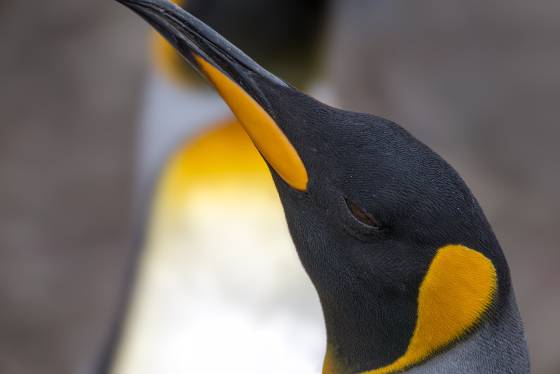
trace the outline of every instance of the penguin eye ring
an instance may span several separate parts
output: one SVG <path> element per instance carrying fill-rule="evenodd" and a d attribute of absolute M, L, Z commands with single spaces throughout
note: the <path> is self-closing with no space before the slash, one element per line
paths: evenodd
<path fill-rule="evenodd" d="M 383 229 L 383 227 L 379 220 L 376 219 L 373 215 L 366 211 L 358 205 L 351 200 L 347 198 L 345 198 L 346 205 L 349 211 L 354 218 L 356 220 L 360 223 L 367 226 L 371 229 L 374 229 L 379 231 Z"/>

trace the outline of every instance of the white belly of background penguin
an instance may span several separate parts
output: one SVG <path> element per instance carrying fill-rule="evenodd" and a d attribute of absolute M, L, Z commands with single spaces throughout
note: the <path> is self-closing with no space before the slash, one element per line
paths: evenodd
<path fill-rule="evenodd" d="M 114 368 L 113 374 L 210 373 L 226 371 L 260 374 L 264 369 L 271 373 L 315 373 L 319 371 L 324 338 L 320 312 L 313 290 L 299 264 L 291 243 L 280 205 L 271 182 L 262 178 L 261 165 L 243 180 L 235 181 L 239 174 L 229 168 L 213 177 L 188 173 L 188 149 L 180 151 L 164 173 L 156 199 L 153 218 L 125 331 Z M 239 147 L 234 140 L 229 151 L 246 153 L 246 147 Z M 270 369 L 268 364 L 279 357 L 286 357 Z M 231 131 L 232 124 L 213 132 Z"/>

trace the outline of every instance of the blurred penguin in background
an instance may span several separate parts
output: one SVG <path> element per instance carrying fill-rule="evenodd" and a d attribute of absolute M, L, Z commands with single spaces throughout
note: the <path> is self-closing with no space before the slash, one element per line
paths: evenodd
<path fill-rule="evenodd" d="M 100 372 L 120 374 L 177 373 L 220 371 L 255 373 L 319 372 L 324 348 L 324 337 L 322 317 L 317 297 L 298 260 L 286 227 L 284 216 L 276 191 L 265 164 L 247 136 L 223 102 L 192 70 L 163 38 L 150 34 L 153 65 L 148 78 L 138 149 L 137 211 L 139 234 L 138 252 L 127 279 L 126 306 L 122 307 Z M 326 11 L 326 0 L 265 1 L 261 0 L 191 0 L 187 2 L 175 1 L 249 52 L 261 63 L 302 88 L 320 87 L 320 37 Z"/>

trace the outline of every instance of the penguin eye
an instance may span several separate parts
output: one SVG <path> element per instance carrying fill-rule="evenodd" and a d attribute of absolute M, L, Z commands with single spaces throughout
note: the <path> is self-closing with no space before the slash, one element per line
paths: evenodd
<path fill-rule="evenodd" d="M 377 229 L 381 229 L 381 223 L 377 219 L 357 205 L 357 204 L 348 199 L 345 199 L 348 208 L 354 218 L 360 222 L 366 225 Z"/>

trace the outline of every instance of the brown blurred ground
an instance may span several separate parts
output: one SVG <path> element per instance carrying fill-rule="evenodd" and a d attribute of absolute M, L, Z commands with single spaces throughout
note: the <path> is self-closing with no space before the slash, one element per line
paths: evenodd
<path fill-rule="evenodd" d="M 0 199 L 0 373 L 74 373 L 88 365 L 108 328 L 130 243 L 130 217 L 135 127 L 145 60 L 144 24 L 112 1 L 61 0 L 31 3 L 12 0 L 0 1 Z M 560 333 L 559 254 L 556 231 L 560 224 L 560 155 L 556 143 L 560 136 L 560 3 L 552 0 L 523 1 L 437 0 L 414 2 L 400 0 L 364 1 L 346 0 L 336 10 L 331 34 L 337 44 L 330 49 L 331 65 L 345 107 L 373 112 L 395 119 L 447 158 L 469 182 L 489 217 L 509 259 L 519 301 L 526 324 L 535 373 L 560 373 L 560 360 L 555 342 Z"/>

